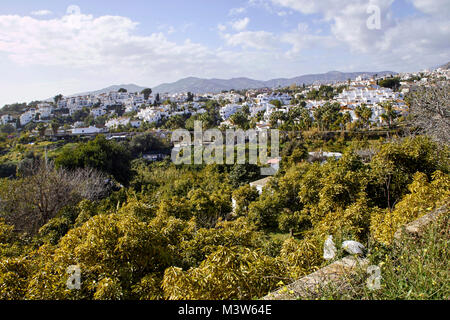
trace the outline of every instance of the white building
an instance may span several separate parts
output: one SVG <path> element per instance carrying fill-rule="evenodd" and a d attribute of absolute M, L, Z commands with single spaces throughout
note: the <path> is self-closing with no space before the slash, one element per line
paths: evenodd
<path fill-rule="evenodd" d="M 260 195 L 261 195 L 264 189 L 271 179 L 271 177 L 268 177 L 263 179 L 255 181 L 251 183 L 250 184 L 251 187 L 255 187 Z"/>
<path fill-rule="evenodd" d="M 107 114 L 107 110 L 103 107 L 101 107 L 97 108 L 91 109 L 90 114 L 95 118 L 102 116 L 106 114 Z"/>
<path fill-rule="evenodd" d="M 38 107 L 37 114 L 38 112 L 40 116 L 39 116 L 41 120 L 50 118 L 52 116 L 53 108 L 51 105 L 47 104 L 39 104 Z"/>
<path fill-rule="evenodd" d="M 96 126 L 91 126 L 87 128 L 76 128 L 72 129 L 72 134 L 76 135 L 83 134 L 91 134 L 104 133 L 105 131 L 104 129 L 95 127 Z"/>
<path fill-rule="evenodd" d="M 4 125 L 10 123 L 14 121 L 15 122 L 13 117 L 12 116 L 7 114 L 8 115 L 3 115 L 0 120 L 0 123 Z"/>
<path fill-rule="evenodd" d="M 32 108 L 22 114 L 19 119 L 20 121 L 20 125 L 23 126 L 24 126 L 29 123 L 35 120 L 36 113 L 36 109 Z"/>
<path fill-rule="evenodd" d="M 139 128 L 141 126 L 142 122 L 143 121 L 137 120 L 130 120 L 132 119 L 125 117 L 121 117 L 123 118 L 116 118 L 112 119 L 107 122 L 106 122 L 105 126 L 110 129 L 117 128 L 120 126 L 126 126 L 130 124 L 131 126 L 135 128 Z"/>
<path fill-rule="evenodd" d="M 150 107 L 139 111 L 137 117 L 142 120 L 146 122 L 152 123 L 157 122 L 161 120 L 163 116 L 169 116 L 169 113 L 167 108 L 163 107 L 158 108 Z"/>
<path fill-rule="evenodd" d="M 241 107 L 243 106 L 236 104 L 228 104 L 220 109 L 220 116 L 221 116 L 223 120 L 227 120 L 230 116 L 236 113 L 243 108 Z"/>

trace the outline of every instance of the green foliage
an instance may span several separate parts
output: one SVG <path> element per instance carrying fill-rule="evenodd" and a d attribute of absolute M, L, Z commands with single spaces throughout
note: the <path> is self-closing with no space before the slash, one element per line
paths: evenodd
<path fill-rule="evenodd" d="M 282 104 L 280 101 L 281 100 L 271 100 L 269 103 L 273 105 L 277 108 L 281 108 Z"/>
<path fill-rule="evenodd" d="M 313 112 L 316 124 L 320 130 L 324 131 L 325 130 L 332 130 L 338 128 L 341 120 L 342 115 L 340 113 L 340 107 L 339 103 L 333 103 L 333 104 L 327 102 L 322 107 L 316 108 Z"/>
<path fill-rule="evenodd" d="M 260 196 L 256 188 L 252 187 L 248 184 L 245 184 L 234 191 L 232 197 L 235 201 L 234 216 L 246 216 L 248 213 L 249 205 L 256 200 Z"/>
<path fill-rule="evenodd" d="M 144 134 L 124 143 L 110 142 L 101 136 L 90 142 L 63 148 L 57 156 L 60 166 L 71 168 L 94 166 L 118 178 L 128 169 L 129 185 L 103 198 L 88 199 L 80 198 L 57 209 L 40 227 L 34 236 L 23 236 L 4 221 L 0 221 L 0 299 L 248 299 L 259 298 L 276 289 L 280 281 L 290 281 L 314 271 L 323 264 L 323 245 L 327 236 L 332 235 L 337 243 L 347 240 L 357 240 L 369 248 L 374 260 L 394 251 L 390 246 L 393 234 L 399 227 L 446 203 L 449 197 L 448 150 L 421 136 L 386 142 L 364 141 L 352 144 L 345 150 L 348 139 L 335 139 L 315 145 L 313 140 L 301 140 L 290 134 L 284 141 L 280 171 L 269 180 L 261 195 L 249 183 L 260 178 L 260 167 L 244 165 L 177 166 L 169 162 L 147 163 L 135 160 L 132 165 L 127 160 L 163 146 L 162 142 Z M 433 293 L 425 277 L 433 279 L 441 292 L 448 292 L 442 281 L 429 272 L 403 271 L 394 268 L 411 265 L 423 268 L 428 257 L 422 254 L 406 259 L 404 251 L 401 256 L 393 255 L 385 263 L 390 286 L 402 294 L 395 295 L 392 291 L 384 291 L 390 297 L 442 297 L 441 293 Z M 37 178 L 24 164 L 18 179 L 2 179 L 0 185 L 0 199 L 17 200 L 9 212 L 23 211 L 37 202 L 18 197 L 18 189 L 22 195 L 40 193 L 24 182 Z M 311 163 L 306 160 L 309 145 L 343 152 L 342 159 Z M 78 264 L 82 273 L 81 290 L 67 290 L 67 267 Z M 446 250 L 441 241 L 437 248 L 430 259 L 438 276 L 444 279 L 442 264 Z M 303 117 L 304 110 L 300 107 L 285 120 L 292 124 Z M 336 118 L 334 122 L 323 121 L 324 128 L 336 126 L 341 119 Z M 209 112 L 214 113 L 218 106 L 215 102 L 208 102 Z M 29 163 L 36 161 L 34 151 L 27 155 Z M 417 279 L 418 286 L 408 284 L 408 279 Z M 392 282 L 396 277 L 402 281 L 397 287 Z M 42 186 L 55 185 L 48 178 Z M 334 106 L 328 105 L 324 109 L 332 113 Z M 373 246 L 383 247 L 386 252 L 378 250 Z M 27 147 L 19 144 L 23 153 Z"/>
<path fill-rule="evenodd" d="M 258 251 L 236 247 L 226 247 L 222 246 L 208 256 L 206 260 L 202 262 L 200 266 L 184 272 L 179 268 L 174 267 L 167 269 L 164 275 L 163 286 L 166 298 L 175 300 L 188 299 L 206 300 L 239 299 L 249 299 L 261 297 L 274 287 L 283 275 L 283 266 L 275 259 L 265 256 Z"/>
<path fill-rule="evenodd" d="M 232 186 L 236 188 L 250 182 L 258 179 L 260 175 L 260 169 L 257 165 L 243 164 L 235 164 L 232 168 L 230 172 L 229 178 Z"/>
<path fill-rule="evenodd" d="M 366 283 L 368 276 L 365 269 L 358 270 L 357 274 L 345 283 L 345 287 L 332 285 L 322 289 L 310 296 L 303 297 L 307 299 L 340 300 L 447 300 L 450 295 L 448 264 L 449 254 L 448 242 L 449 236 L 449 217 L 448 212 L 425 229 L 421 238 L 412 238 L 405 235 L 399 239 L 399 244 L 391 247 L 370 247 L 368 255 L 371 264 L 381 267 L 381 287 L 377 290 L 368 289 Z"/>
<path fill-rule="evenodd" d="M 10 124 L 6 124 L 4 125 L 0 125 L 0 132 L 2 133 L 11 134 L 15 132 L 16 130 L 14 126 Z"/>
<path fill-rule="evenodd" d="M 400 78 L 396 77 L 397 78 L 389 78 L 382 80 L 379 81 L 379 85 L 382 87 L 389 88 L 394 90 L 398 90 L 400 87 Z"/>
<path fill-rule="evenodd" d="M 152 89 L 148 88 L 145 89 L 140 93 L 144 95 L 144 99 L 147 100 L 148 100 L 149 96 L 152 94 Z"/>
<path fill-rule="evenodd" d="M 440 171 L 436 171 L 432 176 L 432 181 L 429 182 L 427 176 L 423 173 L 417 172 L 414 176 L 413 182 L 408 187 L 410 194 L 406 195 L 395 207 L 394 211 L 382 211 L 372 217 L 371 225 L 372 233 L 375 239 L 385 244 L 391 244 L 395 232 L 402 226 L 428 213 L 446 203 L 450 197 L 450 177 Z"/>
<path fill-rule="evenodd" d="M 73 150 L 66 150 L 56 158 L 55 163 L 57 167 L 63 167 L 72 170 L 79 168 L 93 168 L 112 175 L 121 183 L 128 183 L 131 177 L 131 156 L 128 150 L 122 145 L 112 141 L 108 141 L 105 137 L 100 135 L 96 139 L 84 144 L 82 144 Z"/>
<path fill-rule="evenodd" d="M 229 119 L 232 124 L 244 130 L 248 130 L 249 128 L 249 123 L 248 116 L 243 112 L 241 111 L 231 115 L 230 119 Z"/>
<path fill-rule="evenodd" d="M 0 108 L 0 115 L 8 114 L 13 115 L 19 115 L 26 111 L 26 110 L 28 107 L 26 103 L 14 103 L 16 104 L 5 105 L 4 107 Z"/>
<path fill-rule="evenodd" d="M 17 165 L 11 162 L 7 162 L 5 163 L 1 163 L 0 166 L 0 178 L 4 178 L 13 177 L 16 175 Z"/>

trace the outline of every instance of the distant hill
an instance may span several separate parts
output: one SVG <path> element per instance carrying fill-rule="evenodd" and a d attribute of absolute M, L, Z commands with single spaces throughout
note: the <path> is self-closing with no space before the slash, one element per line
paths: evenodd
<path fill-rule="evenodd" d="M 148 87 L 141 87 L 137 85 L 133 84 L 124 84 L 120 85 L 114 85 L 100 90 L 89 92 L 81 93 L 70 95 L 71 97 L 74 96 L 80 96 L 92 94 L 96 95 L 104 93 L 112 92 L 113 91 L 117 91 L 122 88 L 126 89 L 129 92 L 133 93 L 137 92 L 141 92 L 143 90 Z"/>
<path fill-rule="evenodd" d="M 189 92 L 197 93 L 214 92 L 220 92 L 224 90 L 229 90 L 234 89 L 238 90 L 245 89 L 252 89 L 265 87 L 265 82 L 246 78 L 235 78 L 227 80 L 221 79 L 206 79 L 191 77 L 189 77 L 173 83 L 168 83 L 160 85 L 152 89 L 153 92 L 164 93 Z"/>
<path fill-rule="evenodd" d="M 439 67 L 439 68 L 447 70 L 450 69 L 450 62 L 449 62 L 445 64 Z"/>
<path fill-rule="evenodd" d="M 361 75 L 366 75 L 371 76 L 376 74 L 380 75 L 391 74 L 397 74 L 391 71 L 371 72 L 359 72 L 347 73 L 336 71 L 332 71 L 324 74 L 315 74 L 305 75 L 293 78 L 282 78 L 265 81 L 254 80 L 247 78 L 235 78 L 227 80 L 221 79 L 206 79 L 191 77 L 183 79 L 173 83 L 166 83 L 153 88 L 152 87 L 153 92 L 166 93 L 186 92 L 201 93 L 209 92 L 214 93 L 233 89 L 237 90 L 262 88 L 267 87 L 271 88 L 280 87 L 285 87 L 294 84 L 300 85 L 305 84 L 307 85 L 316 83 L 320 84 L 325 83 L 345 81 L 349 79 L 354 79 Z"/>
<path fill-rule="evenodd" d="M 388 74 L 397 74 L 391 71 L 371 72 L 356 72 L 348 73 L 336 71 L 332 71 L 324 74 L 313 74 L 290 78 L 282 78 L 265 81 L 256 80 L 244 77 L 228 79 L 208 79 L 192 77 L 185 78 L 172 83 L 165 83 L 152 88 L 154 93 L 176 93 L 181 92 L 204 93 L 217 93 L 226 90 L 235 90 L 284 87 L 290 86 L 291 84 L 304 85 L 346 81 L 349 79 L 354 79 L 361 75 L 371 76 L 376 74 L 380 76 Z M 100 90 L 70 95 L 73 96 L 78 96 L 92 94 L 100 94 L 118 90 L 121 88 L 127 89 L 128 92 L 139 92 L 148 87 L 143 87 L 133 84 L 124 84 L 120 85 L 114 85 Z"/>

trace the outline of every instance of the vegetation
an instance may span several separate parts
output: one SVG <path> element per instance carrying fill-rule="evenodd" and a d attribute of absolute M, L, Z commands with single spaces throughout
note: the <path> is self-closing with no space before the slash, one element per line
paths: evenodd
<path fill-rule="evenodd" d="M 449 96 L 450 88 L 449 84 L 439 84 L 430 88 L 415 88 L 409 98 L 411 102 L 411 124 L 415 127 L 421 130 L 422 133 L 425 133 L 444 143 L 448 143 L 450 139 L 449 127 L 450 123 L 449 119 L 450 115 Z"/>
<path fill-rule="evenodd" d="M 383 80 L 380 80 L 379 83 L 380 86 L 383 87 L 389 88 L 396 91 L 397 90 L 400 88 L 400 78 L 396 77 L 394 78 L 387 78 Z"/>
<path fill-rule="evenodd" d="M 393 105 L 386 104 L 386 122 L 391 129 L 389 139 L 356 130 L 343 131 L 351 126 L 347 114 L 341 114 L 339 105 L 328 102 L 313 111 L 314 120 L 300 99 L 289 112 L 273 113 L 272 123 L 287 132 L 281 136 L 281 163 L 279 172 L 269 179 L 261 193 L 248 183 L 261 179 L 259 166 L 253 165 L 176 165 L 167 160 L 150 163 L 142 157 L 150 152 L 165 153 L 171 145 L 147 132 L 124 141 L 107 140 L 102 134 L 89 141 L 78 138 L 71 141 L 46 141 L 45 132 L 56 129 L 56 124 L 38 125 L 35 133 L 0 133 L 0 299 L 257 299 L 280 286 L 312 272 L 328 263 L 323 259 L 323 242 L 331 234 L 338 244 L 345 240 L 359 241 L 367 247 L 370 261 L 381 266 L 384 279 L 382 290 L 369 293 L 362 284 L 368 275 L 362 273 L 354 279 L 350 291 L 328 290 L 313 298 L 392 299 L 448 299 L 448 218 L 443 220 L 421 240 L 403 239 L 400 246 L 394 239 L 394 233 L 402 226 L 440 207 L 446 206 L 450 197 L 450 175 L 448 142 L 436 137 L 447 125 L 448 116 L 428 100 L 432 98 L 422 94 L 418 100 L 411 100 L 414 115 L 408 128 L 419 128 L 428 135 L 398 136 L 408 130 L 399 130 Z M 220 124 L 219 108 L 226 101 L 207 101 L 204 114 L 164 119 L 161 124 L 167 128 L 181 127 L 192 130 L 195 120 L 203 120 L 204 129 L 216 127 Z M 75 265 L 81 269 L 81 290 L 67 289 L 68 268 Z M 244 109 L 229 120 L 244 130 L 255 123 L 248 118 L 248 110 Z M 307 153 L 318 150 L 340 152 L 344 155 L 339 159 L 315 159 Z M 367 128 L 371 113 L 364 105 L 357 110 L 359 129 Z M 428 120 L 442 118 L 437 132 L 416 119 L 429 112 Z M 326 99 L 337 92 L 324 86 L 317 93 L 317 98 Z"/>
<path fill-rule="evenodd" d="M 4 179 L 0 185 L 0 256 L 0 299 L 247 299 L 258 298 L 277 288 L 280 281 L 289 282 L 309 273 L 325 263 L 322 257 L 323 243 L 327 235 L 332 235 L 338 240 L 350 239 L 390 251 L 393 234 L 398 227 L 432 210 L 446 201 L 450 194 L 450 186 L 447 149 L 425 137 L 407 138 L 386 143 L 381 141 L 351 142 L 340 160 L 330 160 L 323 164 L 306 162 L 306 145 L 288 140 L 282 152 L 283 158 L 281 169 L 261 194 L 247 184 L 259 178 L 258 167 L 209 165 L 177 167 L 167 162 L 149 164 L 131 158 L 159 144 L 141 138 L 121 144 L 99 137 L 92 141 L 63 149 L 56 157 L 56 168 L 32 158 L 36 169 L 27 171 L 25 166 L 16 179 Z M 82 272 L 82 290 L 70 290 L 66 288 L 67 267 L 78 264 Z M 103 185 L 104 177 L 96 171 L 82 171 L 92 167 L 119 180 L 125 177 L 121 172 L 128 170 L 127 186 L 117 189 Z M 360 157 L 361 151 L 369 147 L 376 150 L 371 159 Z M 231 198 L 237 201 L 233 211 Z M 121 157 L 122 161 L 109 161 Z"/>
<path fill-rule="evenodd" d="M 353 278 L 349 279 L 341 286 L 331 285 L 304 298 L 311 299 L 336 300 L 366 300 L 370 299 L 385 300 L 448 300 L 450 296 L 450 281 L 448 269 L 449 249 L 449 214 L 442 217 L 432 225 L 428 227 L 421 238 L 412 238 L 405 235 L 399 240 L 398 244 L 389 249 L 376 247 L 371 248 L 368 255 L 371 265 L 378 265 L 381 269 L 382 280 L 380 290 L 369 290 L 366 285 L 367 275 L 366 270 L 360 270 Z"/>

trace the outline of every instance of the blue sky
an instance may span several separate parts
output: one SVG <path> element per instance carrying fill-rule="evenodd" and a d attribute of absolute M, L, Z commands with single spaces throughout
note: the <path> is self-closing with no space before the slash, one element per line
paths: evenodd
<path fill-rule="evenodd" d="M 0 106 L 7 103 L 47 98 L 59 93 L 68 94 L 97 89 L 114 84 L 131 83 L 152 87 L 164 82 L 171 82 L 187 76 L 228 78 L 244 76 L 264 80 L 277 77 L 292 77 L 304 74 L 326 72 L 331 70 L 348 71 L 416 71 L 447 62 L 450 58 L 450 1 L 444 0 L 216 0 L 164 0 L 93 1 L 79 0 L 2 0 L 0 7 L 0 79 Z M 373 11 L 367 11 L 370 6 L 378 8 L 380 25 L 369 29 L 367 22 L 373 15 Z M 69 6 L 76 6 L 74 10 L 68 11 Z"/>

